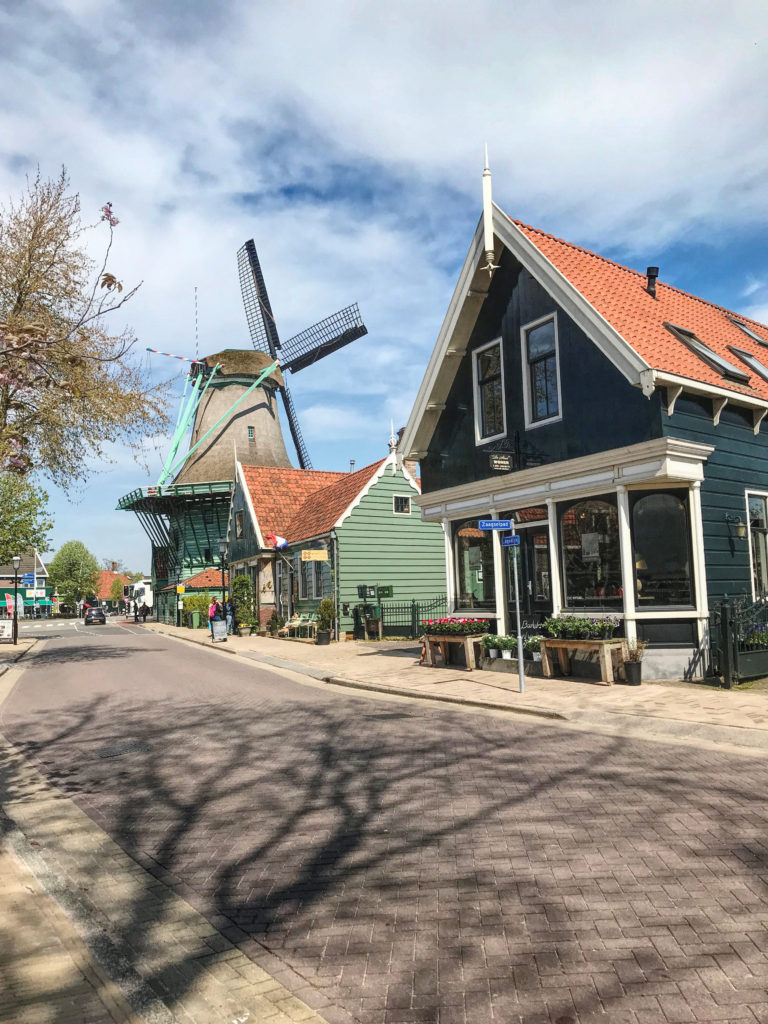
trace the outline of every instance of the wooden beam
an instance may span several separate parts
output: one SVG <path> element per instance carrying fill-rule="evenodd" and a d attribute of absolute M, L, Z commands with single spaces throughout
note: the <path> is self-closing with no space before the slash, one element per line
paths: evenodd
<path fill-rule="evenodd" d="M 757 436 L 759 433 L 761 424 L 763 420 L 768 413 L 768 409 L 753 409 L 753 433 Z"/>
<path fill-rule="evenodd" d="M 728 403 L 728 398 L 713 398 L 713 425 L 716 426 L 719 424 L 721 413 Z"/>

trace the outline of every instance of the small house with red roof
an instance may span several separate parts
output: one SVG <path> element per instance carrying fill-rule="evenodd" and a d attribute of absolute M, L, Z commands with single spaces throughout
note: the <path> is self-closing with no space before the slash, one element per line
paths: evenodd
<path fill-rule="evenodd" d="M 517 615 L 512 568 L 515 548 L 502 546 L 502 534 L 480 530 L 479 519 L 510 519 L 520 536 L 520 610 L 525 630 L 533 631 L 550 615 L 617 616 L 626 637 L 648 641 L 645 677 L 699 677 L 706 671 L 710 609 L 726 595 L 758 599 L 768 591 L 768 327 L 664 283 L 655 266 L 643 274 L 510 218 L 490 203 L 488 219 L 478 225 L 400 445 L 403 456 L 420 461 L 422 518 L 444 527 L 447 587 L 452 610 L 496 616 L 500 632 L 511 632 Z"/>
<path fill-rule="evenodd" d="M 127 575 L 109 570 L 100 570 L 96 594 L 97 602 L 108 611 L 115 611 L 120 610 L 124 603 L 122 598 L 116 601 L 112 596 L 112 590 L 115 580 L 118 580 L 122 588 L 129 585 L 131 581 Z"/>
<path fill-rule="evenodd" d="M 361 630 L 358 587 L 391 586 L 393 602 L 429 601 L 445 596 L 444 545 L 441 525 L 422 521 L 416 500 L 421 490 L 410 465 L 399 463 L 395 455 L 396 439 L 391 439 L 389 456 L 353 472 L 331 472 L 238 464 L 228 526 L 229 564 L 233 576 L 245 573 L 252 577 L 261 623 L 266 623 L 274 613 L 286 619 L 295 613 L 313 613 L 322 597 L 332 598 L 338 611 L 340 631 Z"/>

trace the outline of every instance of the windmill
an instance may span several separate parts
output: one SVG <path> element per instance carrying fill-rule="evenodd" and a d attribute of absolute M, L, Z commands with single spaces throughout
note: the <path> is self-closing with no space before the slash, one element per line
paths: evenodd
<path fill-rule="evenodd" d="M 253 239 L 242 246 L 237 255 L 239 276 L 246 316 L 252 343 L 255 349 L 266 352 L 274 359 L 280 359 L 281 371 L 295 373 L 368 333 L 361 317 L 357 303 L 352 304 L 281 343 Z M 308 452 L 299 427 L 297 415 L 288 386 L 283 382 L 277 386 L 282 399 L 301 469 L 312 469 Z"/>

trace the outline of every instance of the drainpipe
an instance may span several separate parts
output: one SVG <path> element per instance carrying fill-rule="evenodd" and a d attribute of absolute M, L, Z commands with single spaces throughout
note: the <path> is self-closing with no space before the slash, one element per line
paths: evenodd
<path fill-rule="evenodd" d="M 335 614 L 334 628 L 337 643 L 340 638 L 340 614 L 339 597 L 340 591 L 338 573 L 338 539 L 334 529 L 329 534 L 332 550 L 333 587 Z"/>

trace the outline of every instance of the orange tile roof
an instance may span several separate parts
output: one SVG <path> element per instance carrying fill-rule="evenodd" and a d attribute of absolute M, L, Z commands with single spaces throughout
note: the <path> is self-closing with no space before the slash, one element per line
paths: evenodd
<path fill-rule="evenodd" d="M 310 495 L 350 475 L 347 473 L 258 466 L 242 466 L 243 474 L 250 493 L 253 506 L 262 534 L 274 534 L 288 538 L 288 525 L 295 513 Z"/>
<path fill-rule="evenodd" d="M 182 581 L 186 589 L 210 590 L 221 591 L 221 570 L 217 568 L 208 568 Z M 228 586 L 229 578 L 226 569 L 224 574 L 225 586 Z M 171 590 L 175 590 L 177 584 L 173 584 L 164 588 L 165 591 Z"/>
<path fill-rule="evenodd" d="M 370 480 L 385 460 L 381 459 L 353 473 L 247 466 L 242 468 L 262 534 L 276 534 L 291 542 L 327 533 Z"/>
<path fill-rule="evenodd" d="M 353 473 L 342 473 L 340 479 L 311 494 L 291 519 L 284 535 L 287 540 L 292 541 L 324 534 L 330 531 L 344 512 L 365 487 L 381 466 L 385 459 L 381 459 Z"/>
<path fill-rule="evenodd" d="M 646 275 L 510 218 L 515 225 L 582 295 L 587 301 L 653 369 L 678 375 L 756 398 L 768 400 L 768 383 L 738 359 L 726 346 L 731 345 L 751 353 L 768 367 L 768 351 L 728 320 L 729 315 L 742 322 L 768 344 L 768 327 L 657 280 L 655 299 L 646 291 Z M 665 320 L 692 332 L 716 353 L 750 375 L 749 385 L 740 385 L 723 377 L 672 335 L 663 325 Z"/>
<path fill-rule="evenodd" d="M 111 588 L 115 579 L 119 579 L 124 586 L 130 583 L 130 579 L 127 575 L 109 570 L 101 570 L 97 587 L 97 595 L 100 600 L 111 600 L 110 594 Z"/>

